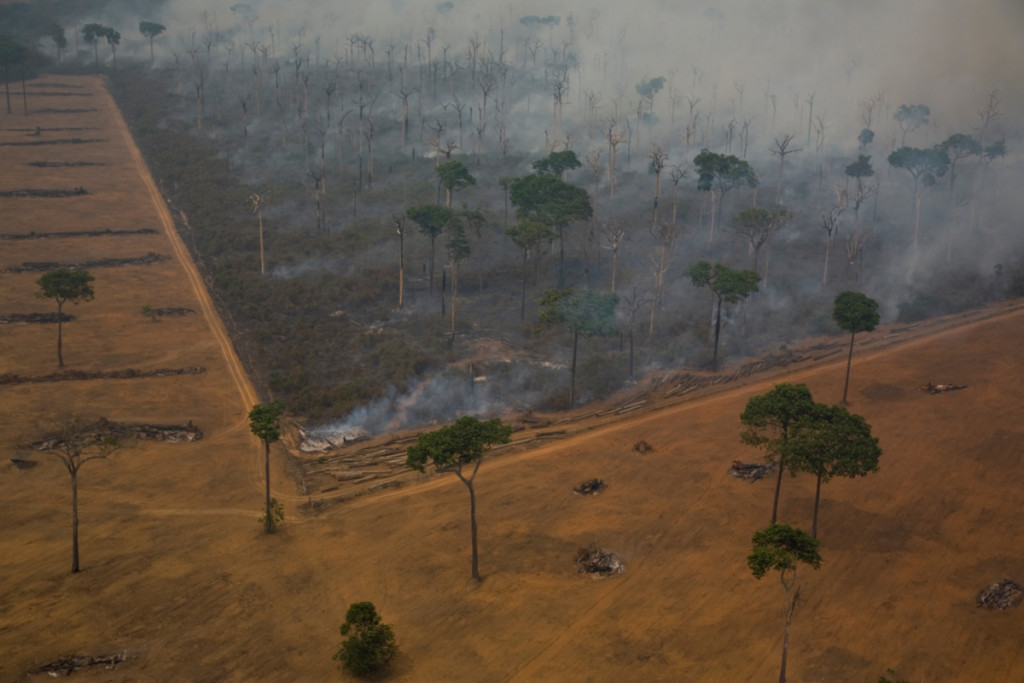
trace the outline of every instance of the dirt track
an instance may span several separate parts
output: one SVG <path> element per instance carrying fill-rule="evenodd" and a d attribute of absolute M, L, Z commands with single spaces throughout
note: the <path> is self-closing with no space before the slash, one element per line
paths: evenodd
<path fill-rule="evenodd" d="M 578 435 L 486 461 L 478 478 L 482 585 L 470 586 L 466 491 L 453 476 L 421 477 L 422 483 L 359 498 L 309 517 L 296 511 L 302 496 L 284 477 L 282 458 L 275 456 L 275 494 L 287 500 L 285 527 L 273 538 L 259 531 L 262 453 L 244 423 L 253 395 L 147 174 L 97 79 L 60 77 L 87 86 L 95 113 L 31 115 L 43 127 L 94 126 L 103 144 L 6 149 L 0 188 L 84 186 L 89 195 L 56 199 L 0 198 L 4 232 L 162 227 L 160 233 L 5 242 L 0 266 L 46 258 L 130 256 L 151 251 L 176 257 L 164 263 L 96 271 L 96 301 L 71 308 L 76 320 L 65 328 L 65 359 L 79 370 L 206 366 L 203 376 L 2 386 L 5 452 L 67 411 L 125 421 L 194 422 L 210 436 L 193 444 L 147 444 L 82 469 L 82 574 L 70 575 L 68 477 L 53 460 L 23 471 L 4 461 L 0 490 L 6 518 L 0 533 L 0 680 L 21 680 L 30 669 L 66 654 L 130 651 L 135 657 L 114 671 L 78 671 L 80 681 L 317 681 L 334 679 L 338 628 L 350 601 L 371 600 L 395 628 L 401 649 L 395 681 L 739 681 L 776 679 L 784 593 L 773 576 L 756 582 L 744 565 L 751 534 L 768 522 L 771 482 L 743 483 L 726 473 L 733 459 L 754 460 L 757 454 L 738 443 L 738 417 L 747 399 L 781 380 L 807 383 L 819 401 L 836 400 L 845 364 L 824 362 L 617 420 L 588 424 Z M 830 482 L 822 490 L 822 570 L 801 572 L 802 599 L 793 624 L 790 681 L 873 681 L 890 666 L 912 681 L 1024 681 L 1018 649 L 1024 635 L 1020 610 L 989 614 L 973 606 L 977 591 L 1005 577 L 1023 583 L 1019 510 L 1024 502 L 1021 359 L 1024 311 L 1011 305 L 999 315 L 882 348 L 882 331 L 855 356 L 850 408 L 868 418 L 885 451 L 880 472 L 862 480 Z M 53 325 L 19 325 L 0 328 L 0 372 L 42 375 L 56 369 Z M 596 582 L 572 573 L 575 548 L 593 542 L 626 558 L 625 574 Z M 34 297 L 35 273 L 0 277 L 4 313 L 46 312 L 49 303 Z M 780 512 L 784 521 L 808 527 L 814 481 L 785 478 Z M 205 315 L 152 321 L 140 313 L 143 305 L 199 308 Z M 1 114 L 0 141 L 17 141 L 25 117 Z M 609 484 L 598 497 L 574 496 L 572 486 L 597 476 Z M 80 166 L 30 167 L 22 163 L 41 161 L 104 161 L 103 173 Z M 934 395 L 919 390 L 927 381 L 967 384 L 966 390 Z M 631 447 L 641 438 L 655 449 L 640 456 Z"/>

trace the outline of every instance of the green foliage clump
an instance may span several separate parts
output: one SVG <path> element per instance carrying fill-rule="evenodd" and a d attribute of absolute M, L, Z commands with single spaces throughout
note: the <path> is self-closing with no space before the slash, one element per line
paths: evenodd
<path fill-rule="evenodd" d="M 284 511 L 283 504 L 279 502 L 276 498 L 271 498 L 270 505 L 271 512 L 269 517 L 265 514 L 259 518 L 260 525 L 265 529 L 270 529 L 271 533 L 276 530 L 279 523 L 284 520 Z"/>
<path fill-rule="evenodd" d="M 346 620 L 340 628 L 341 636 L 347 636 L 333 659 L 340 662 L 344 670 L 360 678 L 366 678 L 385 669 L 397 652 L 396 640 L 391 626 L 382 623 L 372 602 L 358 602 L 350 605 L 346 614 Z"/>

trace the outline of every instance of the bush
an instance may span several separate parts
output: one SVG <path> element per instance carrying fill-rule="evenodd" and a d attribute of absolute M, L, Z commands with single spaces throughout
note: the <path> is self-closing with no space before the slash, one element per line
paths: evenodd
<path fill-rule="evenodd" d="M 368 677 L 385 669 L 398 650 L 391 626 L 380 623 L 381 619 L 372 602 L 351 603 L 348 609 L 345 623 L 340 627 L 341 636 L 348 636 L 332 659 L 341 662 L 343 670 L 361 678 Z"/>

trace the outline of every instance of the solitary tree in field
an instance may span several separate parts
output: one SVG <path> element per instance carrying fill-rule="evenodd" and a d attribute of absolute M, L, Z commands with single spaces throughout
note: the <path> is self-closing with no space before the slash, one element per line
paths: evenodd
<path fill-rule="evenodd" d="M 151 60 L 152 64 L 154 57 L 153 42 L 155 38 L 166 30 L 166 27 L 158 23 L 147 21 L 141 21 L 139 25 L 139 30 L 144 36 L 148 38 L 150 44 Z"/>
<path fill-rule="evenodd" d="M 757 271 L 732 269 L 719 263 L 713 265 L 703 260 L 687 269 L 686 274 L 697 287 L 710 287 L 716 302 L 715 322 L 713 336 L 713 348 L 712 369 L 717 370 L 718 351 L 723 303 L 735 304 L 752 294 L 759 291 L 758 284 L 761 278 Z"/>
<path fill-rule="evenodd" d="M 540 303 L 543 308 L 539 320 L 546 325 L 564 324 L 573 334 L 572 358 L 570 376 L 569 407 L 573 407 L 575 403 L 575 383 L 578 341 L 580 336 L 587 338 L 594 336 L 607 336 L 615 332 L 615 308 L 619 299 L 615 293 L 592 290 L 575 290 L 571 288 L 560 290 L 550 290 L 541 298 Z"/>
<path fill-rule="evenodd" d="M 72 560 L 71 573 L 80 572 L 79 548 L 78 477 L 80 469 L 86 462 L 106 458 L 122 447 L 122 441 L 104 429 L 107 423 L 103 420 L 95 424 L 84 423 L 78 417 L 69 417 L 63 420 L 59 430 L 33 446 L 37 450 L 56 456 L 69 472 L 72 494 Z"/>
<path fill-rule="evenodd" d="M 432 464 L 437 471 L 452 471 L 468 487 L 470 498 L 471 537 L 472 549 L 472 580 L 480 581 L 478 562 L 476 508 L 474 481 L 483 457 L 492 445 L 509 443 L 512 427 L 504 424 L 498 418 L 483 421 L 471 416 L 463 416 L 452 424 L 431 432 L 420 434 L 416 444 L 407 450 L 407 465 L 423 473 L 427 464 Z M 464 470 L 472 467 L 468 477 Z"/>
<path fill-rule="evenodd" d="M 266 491 L 264 527 L 265 532 L 269 534 L 275 531 L 279 514 L 274 505 L 270 492 L 270 446 L 281 438 L 279 419 L 284 411 L 283 403 L 277 401 L 267 404 L 257 404 L 250 410 L 248 417 L 252 433 L 263 442 L 265 450 L 265 469 Z"/>
<path fill-rule="evenodd" d="M 874 330 L 881 320 L 878 311 L 878 302 L 861 293 L 852 291 L 845 291 L 836 296 L 834 303 L 833 318 L 840 328 L 851 333 L 851 338 L 843 393 L 842 404 L 846 403 L 847 399 L 854 340 L 856 333 Z"/>
<path fill-rule="evenodd" d="M 36 281 L 41 290 L 39 296 L 57 301 L 58 309 L 58 331 L 57 350 L 59 367 L 64 367 L 62 352 L 62 305 L 67 302 L 76 303 L 93 300 L 94 292 L 90 284 L 95 278 L 84 270 L 57 269 L 48 272 Z"/>
<path fill-rule="evenodd" d="M 870 426 L 861 416 L 849 413 L 844 407 L 816 404 L 811 411 L 801 416 L 792 424 L 785 448 L 792 471 L 806 471 L 816 476 L 816 491 L 811 536 L 817 538 L 818 516 L 821 485 L 838 476 L 854 478 L 878 471 L 881 449 L 878 445 L 878 439 L 872 436 Z"/>
<path fill-rule="evenodd" d="M 370 677 L 384 670 L 397 652 L 396 638 L 390 625 L 380 623 L 381 619 L 372 602 L 360 602 L 350 604 L 346 614 L 346 619 L 340 630 L 341 636 L 348 636 L 332 659 L 342 663 L 342 668 L 357 677 Z"/>
<path fill-rule="evenodd" d="M 789 467 L 787 444 L 791 428 L 795 422 L 812 411 L 815 405 L 812 395 L 805 384 L 780 383 L 767 393 L 750 398 L 740 419 L 745 428 L 741 435 L 741 439 L 744 443 L 765 449 L 765 458 L 768 462 L 776 464 L 778 470 L 771 519 L 771 524 L 775 524 L 778 517 L 778 506 L 783 472 Z"/>
<path fill-rule="evenodd" d="M 435 171 L 438 176 L 441 186 L 444 187 L 446 194 L 446 207 L 451 208 L 452 194 L 456 191 L 468 186 L 476 184 L 476 180 L 469 172 L 467 168 L 462 162 L 453 160 L 443 162 L 435 167 Z"/>
<path fill-rule="evenodd" d="M 786 614 L 782 656 L 779 678 L 779 683 L 785 683 L 791 621 L 800 589 L 796 585 L 798 564 L 802 563 L 818 569 L 821 563 L 821 557 L 818 551 L 819 542 L 800 529 L 781 524 L 773 524 L 767 528 L 755 533 L 752 539 L 752 551 L 746 560 L 755 578 L 761 579 L 770 571 L 778 571 L 786 594 Z"/>

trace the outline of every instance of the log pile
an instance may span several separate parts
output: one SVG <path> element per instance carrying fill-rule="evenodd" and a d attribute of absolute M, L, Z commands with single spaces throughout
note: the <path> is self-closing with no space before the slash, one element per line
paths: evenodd
<path fill-rule="evenodd" d="M 581 495 L 595 495 L 606 489 L 606 483 L 601 479 L 595 478 L 580 483 L 573 489 L 574 493 Z"/>
<path fill-rule="evenodd" d="M 29 675 L 48 674 L 52 677 L 62 676 L 68 676 L 76 670 L 88 667 L 102 666 L 106 669 L 113 670 L 118 664 L 128 660 L 130 656 L 126 651 L 113 654 L 89 655 L 66 655 L 29 672 Z"/>
<path fill-rule="evenodd" d="M 148 265 L 169 259 L 168 256 L 150 252 L 142 256 L 131 258 L 108 258 L 85 262 L 73 263 L 41 262 L 24 262 L 20 265 L 4 269 L 4 273 L 16 273 L 36 271 L 48 271 L 61 268 L 72 270 L 135 265 Z"/>
<path fill-rule="evenodd" d="M 1024 597 L 1021 586 L 1009 579 L 1005 579 L 987 587 L 980 592 L 976 599 L 976 606 L 995 611 L 1001 611 L 1019 605 Z"/>
<path fill-rule="evenodd" d="M 759 480 L 774 470 L 776 466 L 772 463 L 748 464 L 735 460 L 729 470 L 729 474 L 735 477 L 751 481 Z"/>
<path fill-rule="evenodd" d="M 94 423 L 86 426 L 76 433 L 77 441 L 83 444 L 98 444 L 111 437 L 119 439 L 130 440 L 134 439 L 156 441 L 164 441 L 172 443 L 197 441 L 203 438 L 203 432 L 190 421 L 185 425 L 167 425 L 132 423 L 120 423 L 101 418 Z M 30 445 L 33 451 L 50 451 L 61 447 L 67 437 L 64 432 L 55 432 Z"/>
<path fill-rule="evenodd" d="M 602 551 L 592 544 L 586 548 L 581 548 L 577 551 L 575 563 L 577 573 L 586 573 L 598 578 L 609 576 L 613 574 L 621 574 L 624 570 L 624 565 L 620 557 L 612 553 Z"/>

